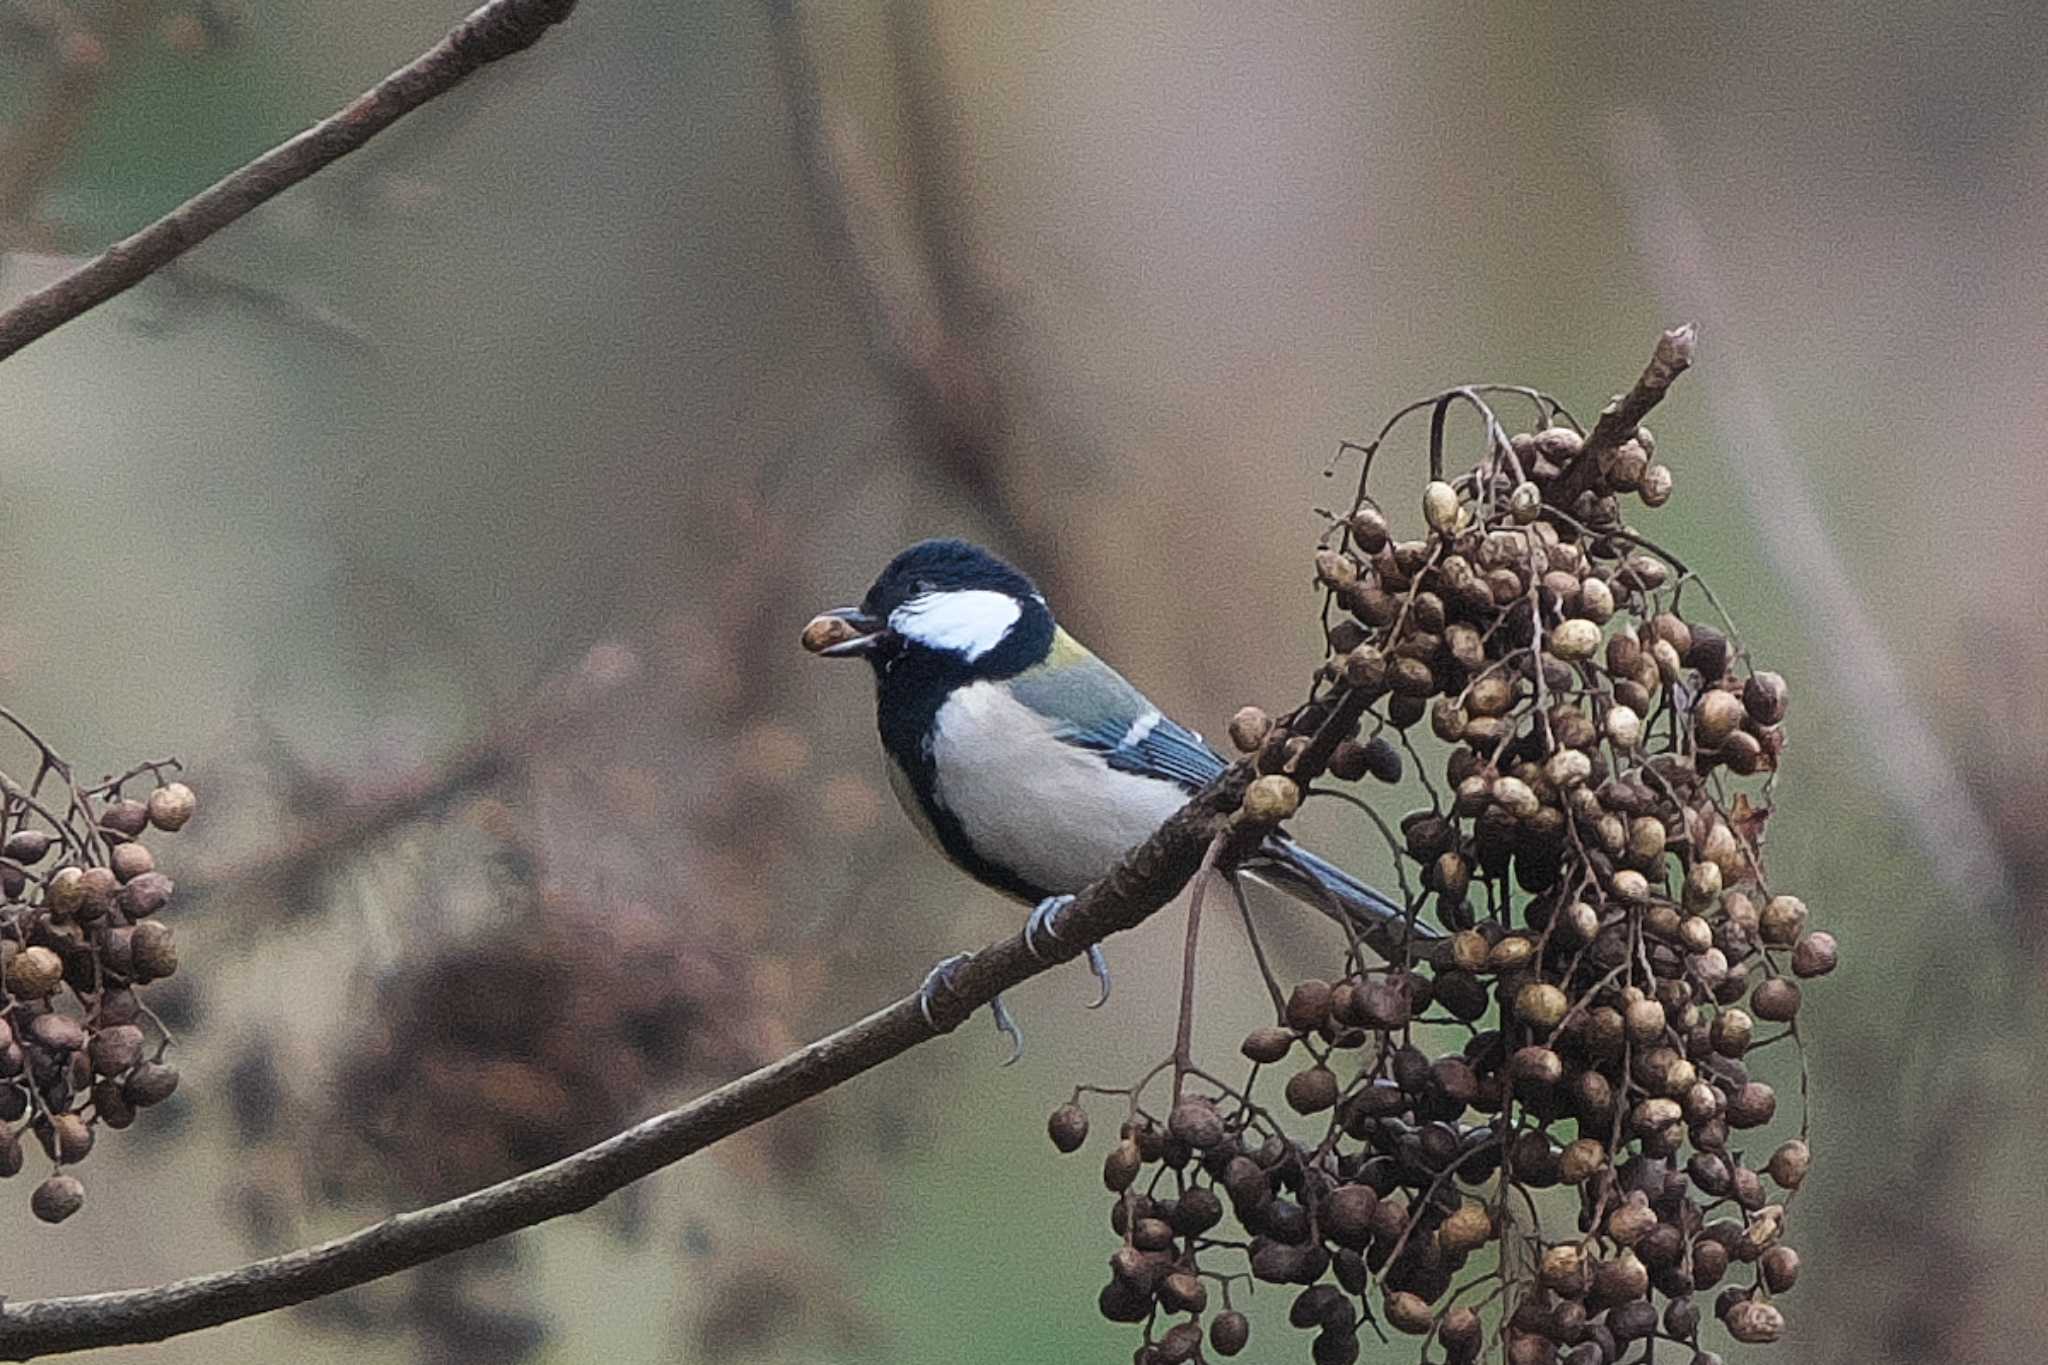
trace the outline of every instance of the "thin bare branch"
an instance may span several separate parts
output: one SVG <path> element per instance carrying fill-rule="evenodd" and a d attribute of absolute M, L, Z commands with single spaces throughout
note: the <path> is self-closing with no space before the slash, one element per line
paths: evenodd
<path fill-rule="evenodd" d="M 1579 493 L 1592 485 L 1603 460 L 1634 435 L 1643 420 L 1662 399 L 1671 386 L 1693 363 L 1697 337 L 1697 328 L 1690 322 L 1663 332 L 1645 369 L 1629 392 L 1616 397 L 1604 407 L 1578 455 L 1550 493 L 1551 501 L 1568 508 Z"/>
<path fill-rule="evenodd" d="M 341 1291 L 596 1204 L 614 1192 L 709 1145 L 872 1069 L 933 1037 L 915 993 L 760 1070 L 561 1161 L 444 1203 L 398 1215 L 328 1243 L 154 1288 L 0 1304 L 0 1359 L 19 1360 L 100 1347 L 151 1342 L 257 1315 Z M 952 988 L 931 1003 L 932 1024 L 949 1032 L 1000 993 L 1081 954 L 1086 945 L 1135 926 L 1162 907 L 1193 877 L 1224 818 L 1238 803 L 1253 771 L 1247 759 L 1217 778 L 1103 879 L 1084 891 L 1061 918 L 1060 939 L 1043 941 L 1037 955 L 1019 934 L 980 952 L 952 977 Z"/>
<path fill-rule="evenodd" d="M 325 120 L 268 151 L 74 271 L 0 312 L 0 361 L 129 288 L 260 205 L 360 147 L 401 118 L 448 91 L 482 67 L 527 48 L 572 13 L 577 0 L 492 0 L 475 10 L 436 45 Z"/>

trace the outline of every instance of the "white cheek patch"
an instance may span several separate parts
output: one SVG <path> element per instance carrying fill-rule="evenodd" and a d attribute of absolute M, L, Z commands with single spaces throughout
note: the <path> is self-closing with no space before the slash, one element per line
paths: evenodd
<path fill-rule="evenodd" d="M 954 653 L 971 662 L 997 647 L 1020 618 L 1023 610 L 1013 596 L 992 590 L 957 590 L 923 594 L 899 606 L 889 617 L 890 629 L 926 647 Z"/>

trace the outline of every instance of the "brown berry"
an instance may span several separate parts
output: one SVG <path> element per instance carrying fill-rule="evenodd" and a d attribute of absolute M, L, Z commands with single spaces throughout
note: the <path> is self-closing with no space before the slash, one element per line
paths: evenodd
<path fill-rule="evenodd" d="M 1774 1182 L 1784 1189 L 1795 1190 L 1802 1184 L 1810 1168 L 1811 1156 L 1808 1144 L 1797 1138 L 1785 1142 L 1773 1153 L 1766 1168 Z"/>
<path fill-rule="evenodd" d="M 1290 1076 L 1284 1088 L 1285 1099 L 1291 1108 L 1303 1115 L 1327 1110 L 1336 1103 L 1340 1090 L 1335 1074 L 1325 1066 L 1315 1066 L 1297 1072 Z"/>
<path fill-rule="evenodd" d="M 161 872 L 147 871 L 131 879 L 118 893 L 117 904 L 124 914 L 133 919 L 145 918 L 157 912 L 167 905 L 175 889 L 173 881 Z M 119 846 L 141 848 L 140 844 Z"/>
<path fill-rule="evenodd" d="M 1221 1145 L 1227 1136 L 1227 1129 L 1213 1102 L 1200 1098 L 1188 1098 L 1173 1107 L 1168 1120 L 1168 1130 L 1171 1135 L 1199 1151 L 1205 1151 Z"/>
<path fill-rule="evenodd" d="M 1246 790 L 1241 807 L 1242 816 L 1251 823 L 1264 825 L 1277 824 L 1293 815 L 1300 805 L 1301 793 L 1299 786 L 1290 778 L 1279 774 L 1270 774 L 1255 779 Z"/>
<path fill-rule="evenodd" d="M 175 973 L 178 963 L 177 951 L 171 926 L 161 920 L 147 919 L 133 927 L 130 939 L 130 951 L 133 978 L 139 982 L 147 982 L 167 977 Z"/>
<path fill-rule="evenodd" d="M 1767 1344 L 1779 1340 L 1784 1330 L 1784 1316 L 1774 1305 L 1746 1298 L 1732 1306 L 1722 1320 L 1730 1336 L 1743 1344 Z"/>
<path fill-rule="evenodd" d="M 1210 1326 L 1210 1344 L 1220 1356 L 1234 1356 L 1241 1352 L 1249 1342 L 1250 1328 L 1248 1319 L 1243 1313 L 1232 1310 L 1219 1315 Z"/>
<path fill-rule="evenodd" d="M 144 1108 L 166 1101 L 177 1089 L 179 1074 L 175 1068 L 159 1062 L 143 1062 L 135 1068 L 123 1084 L 123 1094 L 135 1107 Z"/>
<path fill-rule="evenodd" d="M 1397 1291 L 1385 1295 L 1384 1312 L 1387 1322 L 1398 1331 L 1412 1335 L 1423 1335 L 1429 1331 L 1434 1321 L 1434 1316 L 1427 1302 L 1417 1294 L 1406 1291 Z"/>
<path fill-rule="evenodd" d="M 66 1174 L 56 1174 L 43 1181 L 31 1195 L 31 1209 L 38 1219 L 51 1224 L 62 1222 L 77 1212 L 84 1202 L 84 1188 L 76 1178 Z"/>
<path fill-rule="evenodd" d="M 1769 977 L 1759 983 L 1751 995 L 1750 1008 L 1757 1018 L 1773 1022 L 1787 1022 L 1796 1018 L 1801 1002 L 1801 993 L 1797 983 L 1788 977 Z"/>
<path fill-rule="evenodd" d="M 103 829 L 128 838 L 133 838 L 141 834 L 149 822 L 148 808 L 143 801 L 123 798 L 109 805 L 101 813 L 99 823 Z"/>
<path fill-rule="evenodd" d="M 196 796 L 190 787 L 181 782 L 171 782 L 151 792 L 146 803 L 146 812 L 150 823 L 167 832 L 175 832 L 189 822 L 196 810 Z"/>
<path fill-rule="evenodd" d="M 1106 1188 L 1113 1193 L 1120 1193 L 1129 1188 L 1142 1168 L 1143 1162 L 1137 1143 L 1128 1136 L 1118 1142 L 1105 1157 L 1103 1178 Z"/>
<path fill-rule="evenodd" d="M 1256 752 L 1273 729 L 1273 721 L 1265 711 L 1255 706 L 1245 706 L 1233 715 L 1228 728 L 1229 735 L 1234 746 L 1242 753 Z"/>
<path fill-rule="evenodd" d="M 1242 1042 L 1240 1050 L 1246 1058 L 1255 1062 L 1266 1064 L 1276 1063 L 1284 1058 L 1293 1045 L 1296 1036 L 1290 1030 L 1274 1026 L 1265 1026 L 1252 1031 Z"/>
<path fill-rule="evenodd" d="M 1792 968 L 1796 976 L 1810 978 L 1825 975 L 1833 971 L 1838 961 L 1837 943 L 1833 935 L 1823 930 L 1806 935 L 1796 943 L 1792 957 Z"/>
<path fill-rule="evenodd" d="M 63 978 L 63 962 L 56 952 L 41 946 L 31 946 L 7 960 L 3 984 L 8 991 L 25 998 L 41 998 L 50 995 L 61 985 Z"/>
<path fill-rule="evenodd" d="M 1048 1134 L 1054 1146 L 1062 1153 L 1072 1153 L 1084 1145 L 1089 1129 L 1087 1114 L 1077 1105 L 1069 1103 L 1055 1109 L 1048 1119 Z M 138 1044 L 140 1039 L 140 1031 L 136 1030 Z"/>

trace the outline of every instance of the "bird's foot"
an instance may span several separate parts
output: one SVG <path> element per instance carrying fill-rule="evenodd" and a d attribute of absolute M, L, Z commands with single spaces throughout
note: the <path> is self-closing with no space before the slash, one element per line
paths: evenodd
<path fill-rule="evenodd" d="M 1040 937 L 1056 942 L 1061 941 L 1056 926 L 1056 917 L 1077 899 L 1071 894 L 1048 896 L 1037 904 L 1023 931 L 1028 951 L 1041 960 L 1046 957 L 1039 947 Z M 1109 999 L 1111 988 L 1111 977 L 1100 945 L 1090 945 L 1086 952 L 1089 966 L 1099 985 L 1099 996 L 1088 1008 L 1099 1008 Z"/>
<path fill-rule="evenodd" d="M 1076 900 L 1073 894 L 1061 894 L 1046 897 L 1038 903 L 1028 920 L 1023 930 L 1027 949 L 1042 962 L 1046 957 L 1039 949 L 1037 940 L 1041 935 L 1055 942 L 1060 941 L 1056 928 L 1056 916 Z"/>
<path fill-rule="evenodd" d="M 938 1031 L 931 1012 L 933 1001 L 938 993 L 952 991 L 954 974 L 972 958 L 972 954 L 963 953 L 946 958 L 935 966 L 922 983 L 917 995 L 919 1011 L 928 1027 Z M 1001 1064 L 1006 1066 L 1015 1063 L 1023 1054 L 1023 1039 L 1021 1030 L 999 994 L 990 1004 L 997 1029 L 1011 1041 L 1011 1055 Z"/>

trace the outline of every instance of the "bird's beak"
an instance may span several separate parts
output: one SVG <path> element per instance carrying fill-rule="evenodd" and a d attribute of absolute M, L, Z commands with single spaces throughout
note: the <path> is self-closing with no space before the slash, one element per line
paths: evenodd
<path fill-rule="evenodd" d="M 806 650 L 822 657 L 844 657 L 864 654 L 880 643 L 887 631 L 886 622 L 853 607 L 832 609 L 813 618 L 802 631 L 801 642 Z"/>

